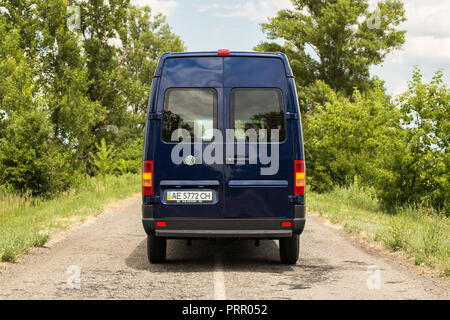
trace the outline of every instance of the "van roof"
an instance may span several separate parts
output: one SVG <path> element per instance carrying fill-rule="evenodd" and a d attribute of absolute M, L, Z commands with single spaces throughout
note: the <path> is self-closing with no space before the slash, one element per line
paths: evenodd
<path fill-rule="evenodd" d="M 240 52 L 234 51 L 230 51 L 229 55 L 219 55 L 218 51 L 210 51 L 206 52 L 183 52 L 175 53 L 167 52 L 162 55 L 160 59 L 157 67 L 155 71 L 154 77 L 159 77 L 161 74 L 162 68 L 166 59 L 173 58 L 178 58 L 201 57 L 252 57 L 273 58 L 277 58 L 282 60 L 285 67 L 286 76 L 293 77 L 293 74 L 291 69 L 287 58 L 285 54 L 280 52 L 273 53 L 261 52 L 246 52 L 242 51 Z"/>

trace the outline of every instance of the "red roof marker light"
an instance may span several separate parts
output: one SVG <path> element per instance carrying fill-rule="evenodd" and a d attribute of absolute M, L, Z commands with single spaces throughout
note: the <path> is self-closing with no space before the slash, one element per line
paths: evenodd
<path fill-rule="evenodd" d="M 230 54 L 230 50 L 228 49 L 219 49 L 218 51 L 218 55 L 228 55 Z"/>

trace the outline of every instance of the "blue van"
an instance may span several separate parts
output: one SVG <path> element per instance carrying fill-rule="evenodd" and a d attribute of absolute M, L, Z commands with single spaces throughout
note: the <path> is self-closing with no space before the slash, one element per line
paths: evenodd
<path fill-rule="evenodd" d="M 142 211 L 144 228 L 148 236 L 148 256 L 151 263 L 165 262 L 167 239 L 226 238 L 250 239 L 256 242 L 265 239 L 279 239 L 280 258 L 283 264 L 295 264 L 299 255 L 299 236 L 305 227 L 305 169 L 302 130 L 296 90 L 293 74 L 286 57 L 283 53 L 232 52 L 223 49 L 216 52 L 180 53 L 164 53 L 160 59 L 153 78 L 145 136 L 142 181 L 143 202 Z"/>

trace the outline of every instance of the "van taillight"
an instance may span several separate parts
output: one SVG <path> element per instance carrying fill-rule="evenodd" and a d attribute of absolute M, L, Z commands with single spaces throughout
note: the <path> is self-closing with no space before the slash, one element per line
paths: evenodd
<path fill-rule="evenodd" d="M 152 195 L 153 193 L 153 161 L 143 161 L 142 182 L 142 189 L 143 195 Z"/>
<path fill-rule="evenodd" d="M 295 165 L 295 195 L 304 195 L 305 193 L 306 179 L 305 169 L 305 165 L 303 160 L 295 160 L 294 167 Z"/>

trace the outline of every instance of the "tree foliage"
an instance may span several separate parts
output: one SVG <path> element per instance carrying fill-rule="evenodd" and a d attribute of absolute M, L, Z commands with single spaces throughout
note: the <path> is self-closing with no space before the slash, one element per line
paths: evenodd
<path fill-rule="evenodd" d="M 450 211 L 450 154 L 448 149 L 450 128 L 450 91 L 442 79 L 442 72 L 437 72 L 430 83 L 425 83 L 420 72 L 416 67 L 407 91 L 393 101 L 385 95 L 381 84 L 363 94 L 356 90 L 351 98 L 340 97 L 331 91 L 322 83 L 316 83 L 311 92 L 320 94 L 309 94 L 310 99 L 323 100 L 323 104 L 316 103 L 304 117 L 305 155 L 307 161 L 309 184 L 314 191 L 325 192 L 337 185 L 350 185 L 356 176 L 363 185 L 373 188 L 377 197 L 386 209 L 391 210 L 399 206 L 410 205 L 432 207 L 448 215 Z"/>
<path fill-rule="evenodd" d="M 407 91 L 394 101 L 385 92 L 382 81 L 371 76 L 369 67 L 381 64 L 389 53 L 401 47 L 405 40 L 405 31 L 398 30 L 398 26 L 406 20 L 403 4 L 400 0 L 390 0 L 378 1 L 375 8 L 370 8 L 368 0 L 292 0 L 294 10 L 280 10 L 275 17 L 262 24 L 262 28 L 271 42 L 262 42 L 254 48 L 259 51 L 282 52 L 288 56 L 298 87 L 298 96 L 304 124 L 305 152 L 308 168 L 309 184 L 314 191 L 327 192 L 336 185 L 347 185 L 352 183 L 355 177 L 365 185 L 371 187 L 385 208 L 390 209 L 407 204 L 427 206 L 449 213 L 449 141 L 450 123 L 449 91 L 442 79 L 442 72 L 438 72 L 430 83 L 424 83 L 420 71 L 416 68 Z"/>
<path fill-rule="evenodd" d="M 97 150 L 96 154 L 92 154 L 93 160 L 93 164 L 96 166 L 98 173 L 104 176 L 108 174 L 112 173 L 113 167 L 113 161 L 112 161 L 115 151 L 114 147 L 110 146 L 110 147 L 107 146 L 104 138 L 102 138 L 100 145 L 96 143 L 95 145 Z"/>
<path fill-rule="evenodd" d="M 394 137 L 399 126 L 398 122 L 399 116 L 398 110 L 391 104 L 386 103 L 383 87 L 379 84 L 374 90 L 363 95 L 356 89 L 352 97 L 353 102 L 346 98 L 330 98 L 331 102 L 327 102 L 322 106 L 317 105 L 315 109 L 306 114 L 304 120 L 305 152 L 309 181 L 312 190 L 322 192 L 329 191 L 335 185 L 347 185 L 351 183 L 355 176 L 359 176 L 363 183 L 370 183 L 373 178 L 372 168 L 377 157 L 379 147 Z"/>
<path fill-rule="evenodd" d="M 68 186 L 69 179 L 61 178 L 62 184 L 57 187 L 49 183 L 55 179 L 53 172 L 69 177 L 81 170 L 92 175 L 98 172 L 99 151 L 104 144 L 121 151 L 110 159 L 113 173 L 136 172 L 140 162 L 146 107 L 152 78 L 159 56 L 166 51 L 184 51 L 184 43 L 173 33 L 162 15 L 153 16 L 150 7 L 138 7 L 131 5 L 129 0 L 46 0 L 0 0 L 0 99 L 0 161 L 3 170 L 0 174 L 1 183 L 17 191 L 31 191 L 36 194 L 50 194 Z M 80 29 L 71 28 L 69 23 L 72 13 L 68 11 L 68 6 L 79 6 L 81 16 Z M 33 160 L 25 155 L 28 151 L 33 155 Z M 26 157 L 20 162 L 18 156 Z M 31 122 L 19 129 L 27 121 Z"/>
<path fill-rule="evenodd" d="M 268 22 L 261 25 L 269 40 L 284 39 L 284 45 L 277 42 L 262 42 L 254 48 L 259 51 L 278 51 L 287 54 L 298 83 L 299 87 L 308 87 L 316 80 L 322 80 L 337 92 L 342 91 L 349 96 L 353 93 L 354 88 L 364 91 L 371 87 L 372 83 L 369 70 L 370 66 L 381 64 L 389 52 L 400 47 L 404 43 L 405 31 L 400 31 L 396 29 L 401 22 L 405 21 L 402 1 L 392 0 L 379 1 L 376 10 L 370 10 L 368 0 L 329 0 L 325 1 L 309 0 L 292 0 L 295 10 L 280 10 L 276 17 L 270 18 Z M 379 18 L 379 26 L 371 20 Z"/>
<path fill-rule="evenodd" d="M 448 148 L 450 141 L 450 91 L 448 87 L 443 81 L 443 75 L 441 71 L 437 72 L 430 83 L 424 83 L 420 70 L 416 68 L 414 72 L 407 91 L 400 96 L 397 102 L 401 115 L 401 129 L 396 137 L 381 146 L 375 184 L 378 191 L 378 197 L 382 200 L 386 207 L 411 203 L 423 206 L 431 206 L 450 215 L 450 152 Z"/>
<path fill-rule="evenodd" d="M 50 139 L 51 135 L 51 124 L 45 111 L 39 110 L 27 110 L 19 112 L 13 114 L 9 120 L 10 123 L 4 133 L 3 140 L 9 142 L 0 144 L 0 181 L 3 186 L 12 191 L 30 192 L 34 195 L 41 194 L 52 194 L 64 189 L 69 186 L 72 181 L 72 175 L 60 146 Z"/>
<path fill-rule="evenodd" d="M 89 174 L 120 174 L 139 171 L 147 104 L 152 78 L 159 56 L 166 51 L 184 51 L 184 44 L 171 30 L 162 15 L 153 15 L 149 7 L 139 8 L 130 4 L 130 0 L 0 0 L 0 161 L 0 186 L 5 190 L 50 196 L 70 186 L 81 172 Z M 386 208 L 407 205 L 430 206 L 448 215 L 450 211 L 450 157 L 448 148 L 450 129 L 450 93 L 439 71 L 429 84 L 424 81 L 419 69 L 415 69 L 407 91 L 395 100 L 385 94 L 382 82 L 370 76 L 370 67 L 383 62 L 387 54 L 403 45 L 405 32 L 397 29 L 404 18 L 403 4 L 398 0 L 379 1 L 376 9 L 370 9 L 368 0 L 292 0 L 296 10 L 282 10 L 261 27 L 272 42 L 259 43 L 257 50 L 286 52 L 299 85 L 298 92 L 303 115 L 305 150 L 309 184 L 313 190 L 323 192 L 330 190 L 335 185 L 349 185 L 355 179 L 375 190 L 374 194 Z M 79 6 L 81 15 L 80 29 L 72 28 L 67 24 L 71 14 L 67 9 L 69 5 Z M 280 46 L 277 39 L 285 39 Z"/>

